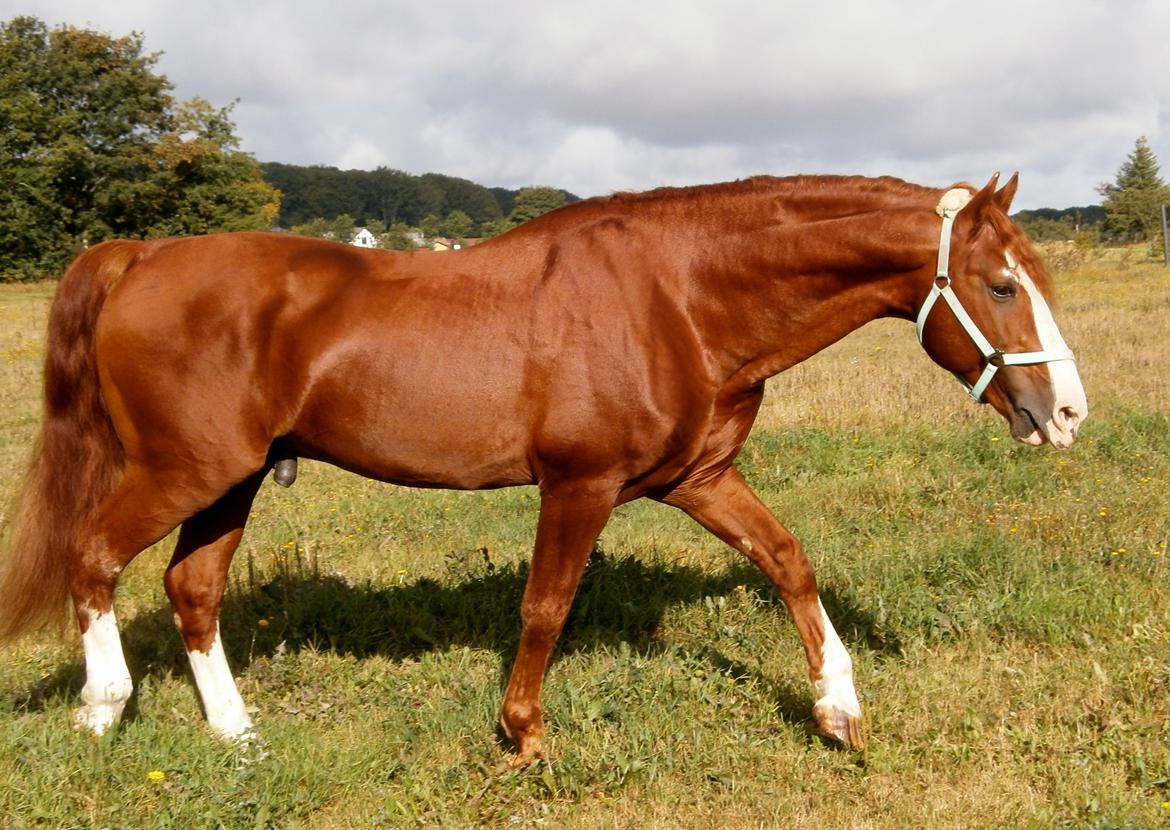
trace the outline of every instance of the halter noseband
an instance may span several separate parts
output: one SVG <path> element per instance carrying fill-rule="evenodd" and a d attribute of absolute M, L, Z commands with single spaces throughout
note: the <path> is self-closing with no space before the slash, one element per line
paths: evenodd
<path fill-rule="evenodd" d="M 965 203 L 957 204 L 950 197 L 957 192 L 953 190 L 945 194 L 937 209 L 942 218 L 942 224 L 935 281 L 917 316 L 916 331 L 919 343 L 923 346 L 923 334 L 928 315 L 940 297 L 945 301 L 966 333 L 981 353 L 984 361 L 983 372 L 973 386 L 960 376 L 956 376 L 976 403 L 984 403 L 983 394 L 998 370 L 1004 366 L 1031 365 L 1074 359 L 1072 351 L 1063 342 L 1060 348 L 1010 354 L 992 346 L 963 306 L 951 287 L 951 278 L 949 274 L 949 258 L 952 226 L 955 216 Z"/>

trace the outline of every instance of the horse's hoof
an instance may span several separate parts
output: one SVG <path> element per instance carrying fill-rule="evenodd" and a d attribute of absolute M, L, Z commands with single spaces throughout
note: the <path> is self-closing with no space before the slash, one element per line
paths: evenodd
<path fill-rule="evenodd" d="M 526 768 L 535 763 L 545 760 L 545 754 L 538 748 L 534 751 L 518 751 L 516 755 L 508 762 L 509 767 L 513 769 L 519 769 Z"/>
<path fill-rule="evenodd" d="M 125 700 L 111 703 L 86 704 L 76 709 L 73 714 L 74 727 L 78 730 L 100 738 L 118 724 L 125 705 Z"/>
<path fill-rule="evenodd" d="M 539 731 L 534 732 L 527 732 L 519 737 L 512 736 L 516 743 L 517 747 L 516 755 L 509 762 L 509 766 L 513 769 L 525 768 L 539 761 L 546 760 L 542 747 L 541 735 Z"/>
<path fill-rule="evenodd" d="M 835 706 L 824 704 L 817 704 L 814 708 L 813 712 L 818 734 L 827 740 L 846 749 L 862 750 L 866 747 L 862 732 L 862 720 L 860 715 L 852 715 Z"/>
<path fill-rule="evenodd" d="M 235 730 L 229 730 L 212 728 L 212 731 L 216 738 L 227 744 L 235 746 L 239 748 L 246 748 L 259 740 L 259 736 L 251 724 L 247 724 L 246 727 Z"/>

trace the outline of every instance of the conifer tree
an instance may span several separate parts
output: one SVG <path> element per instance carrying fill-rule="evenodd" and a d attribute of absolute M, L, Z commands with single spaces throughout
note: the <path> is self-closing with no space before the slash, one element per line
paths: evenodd
<path fill-rule="evenodd" d="M 1102 184 L 1098 189 L 1104 198 L 1103 205 L 1107 214 L 1101 230 L 1107 238 L 1123 242 L 1153 240 L 1160 232 L 1160 205 L 1170 204 L 1170 189 L 1160 177 L 1158 161 L 1144 136 L 1137 139 L 1134 149 L 1120 168 L 1115 183 Z"/>

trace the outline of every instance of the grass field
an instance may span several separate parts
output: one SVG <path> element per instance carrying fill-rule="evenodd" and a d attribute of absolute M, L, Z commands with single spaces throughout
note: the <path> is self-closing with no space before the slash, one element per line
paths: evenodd
<path fill-rule="evenodd" d="M 1153 828 L 1170 826 L 1170 419 L 1166 405 L 1166 367 L 1170 365 L 1170 270 L 1146 261 L 1141 251 L 1087 256 L 1058 274 L 1060 321 L 1078 356 L 1092 411 L 1076 446 L 1065 454 L 1014 445 L 998 415 L 968 402 L 959 386 L 920 352 L 908 323 L 877 323 L 775 380 L 741 464 L 747 478 L 811 552 L 830 614 L 853 655 L 870 741 L 865 754 L 831 750 L 812 736 L 802 651 L 783 608 L 762 576 L 682 516 L 655 504 L 622 507 L 605 530 L 549 673 L 545 699 L 551 763 L 511 771 L 495 720 L 519 631 L 518 610 L 537 503 L 531 488 L 477 494 L 415 491 L 383 486 L 307 462 L 294 488 L 264 487 L 236 562 L 222 627 L 230 658 L 264 741 L 246 752 L 221 745 L 208 735 L 160 583 L 169 543 L 141 555 L 124 575 L 117 599 L 137 691 L 121 731 L 98 742 L 69 728 L 83 674 L 76 636 L 63 643 L 30 640 L 0 652 L 0 825 L 15 828 L 513 827 L 628 828 Z M 0 288 L 0 481 L 8 493 L 16 487 L 37 427 L 43 324 L 52 286 Z"/>

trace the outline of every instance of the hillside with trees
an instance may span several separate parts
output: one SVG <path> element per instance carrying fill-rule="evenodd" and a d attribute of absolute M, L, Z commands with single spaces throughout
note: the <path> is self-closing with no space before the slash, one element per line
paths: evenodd
<path fill-rule="evenodd" d="M 350 218 L 355 225 L 391 228 L 398 224 L 420 229 L 425 225 L 437 231 L 446 223 L 464 231 L 451 236 L 492 236 L 519 222 L 557 206 L 579 200 L 573 193 L 548 187 L 525 188 L 520 190 L 489 188 L 465 179 L 434 173 L 416 175 L 385 167 L 372 170 L 346 170 L 325 166 L 303 166 L 272 162 L 261 163 L 264 178 L 283 194 L 278 223 L 285 228 L 296 228 L 321 220 L 330 221 L 342 216 Z M 518 200 L 523 213 L 515 216 Z M 471 223 L 465 227 L 464 217 Z"/>
<path fill-rule="evenodd" d="M 1099 205 L 1092 205 L 1060 209 L 1044 208 L 1020 211 L 1011 217 L 1035 242 L 1068 241 L 1088 236 L 1096 240 L 1105 217 L 1105 209 Z"/>

